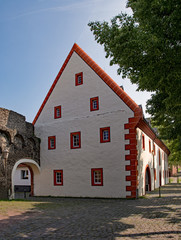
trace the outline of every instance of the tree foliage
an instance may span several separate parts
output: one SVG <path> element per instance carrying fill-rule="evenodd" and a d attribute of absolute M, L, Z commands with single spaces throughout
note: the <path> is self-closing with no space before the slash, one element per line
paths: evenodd
<path fill-rule="evenodd" d="M 128 0 L 127 7 L 132 7 L 133 15 L 129 16 L 126 14 L 122 13 L 114 17 L 109 24 L 108 22 L 91 22 L 88 24 L 95 37 L 95 40 L 103 46 L 106 53 L 106 57 L 110 59 L 110 65 L 118 64 L 118 74 L 122 74 L 123 78 L 128 77 L 132 83 L 137 84 L 139 90 L 143 91 L 145 90 L 153 92 L 152 96 L 147 103 L 147 110 L 151 115 L 157 126 L 161 126 L 159 129 L 162 138 L 167 139 L 171 141 L 175 140 L 179 143 L 176 149 L 181 149 L 181 5 L 180 0 Z"/>

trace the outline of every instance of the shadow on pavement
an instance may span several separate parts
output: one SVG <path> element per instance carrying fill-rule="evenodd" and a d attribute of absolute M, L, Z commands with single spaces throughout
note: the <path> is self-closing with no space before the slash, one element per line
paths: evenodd
<path fill-rule="evenodd" d="M 154 194 L 144 199 L 131 200 L 115 199 L 90 199 L 68 198 L 34 198 L 30 201 L 35 201 L 34 206 L 31 210 L 20 215 L 10 217 L 0 221 L 0 239 L 11 239 L 15 240 L 24 239 L 70 239 L 74 240 L 79 239 L 114 239 L 121 238 L 140 239 L 143 237 L 147 236 L 147 238 L 155 237 L 157 238 L 165 236 L 171 237 L 180 234 L 179 226 L 181 222 L 181 191 L 179 196 L 177 196 L 177 190 L 172 190 L 176 188 L 180 191 L 181 185 L 172 185 L 165 186 L 163 190 L 171 195 L 160 198 L 154 196 Z"/>

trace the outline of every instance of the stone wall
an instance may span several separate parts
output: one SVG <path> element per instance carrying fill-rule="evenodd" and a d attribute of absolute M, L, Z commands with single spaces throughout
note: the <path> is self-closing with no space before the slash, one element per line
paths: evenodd
<path fill-rule="evenodd" d="M 15 112 L 2 108 L 0 108 L 0 199 L 7 198 L 9 193 L 11 195 L 11 181 L 12 183 L 11 175 L 14 164 L 19 160 L 23 158 L 28 158 L 36 161 L 40 166 L 40 141 L 34 134 L 34 126 L 30 123 L 26 122 L 25 117 Z"/>

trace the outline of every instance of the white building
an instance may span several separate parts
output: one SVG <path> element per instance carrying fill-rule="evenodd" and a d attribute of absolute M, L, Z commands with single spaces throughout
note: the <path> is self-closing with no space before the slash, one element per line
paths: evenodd
<path fill-rule="evenodd" d="M 146 120 L 144 119 L 142 110 L 94 61 L 75 43 L 58 74 L 41 107 L 34 120 L 35 132 L 36 136 L 41 139 L 41 150 L 40 154 L 41 172 L 34 180 L 34 191 L 35 195 L 47 196 L 86 197 L 127 198 L 135 198 L 137 191 L 140 196 L 145 194 L 145 191 L 153 189 L 168 182 L 168 163 L 167 158 L 169 151 L 162 141 L 158 139 Z"/>

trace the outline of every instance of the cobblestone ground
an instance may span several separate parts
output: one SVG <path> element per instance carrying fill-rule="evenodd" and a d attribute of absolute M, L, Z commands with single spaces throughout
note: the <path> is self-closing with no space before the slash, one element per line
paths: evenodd
<path fill-rule="evenodd" d="M 39 239 L 37 240 L 45 239 L 69 239 L 73 240 L 80 239 L 106 239 L 115 240 L 122 239 L 126 240 L 131 239 L 181 239 L 181 184 L 169 184 L 166 186 L 161 188 L 161 198 L 158 197 L 158 191 L 148 195 L 146 198 L 142 198 L 135 200 L 109 199 L 85 199 L 63 198 L 44 198 L 32 199 L 32 201 L 37 201 L 33 208 L 18 215 L 10 216 L 0 220 L 0 240 Z"/>

